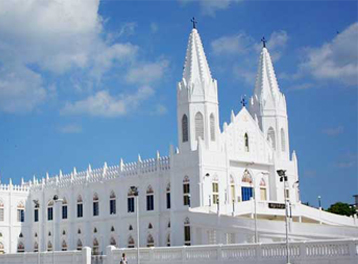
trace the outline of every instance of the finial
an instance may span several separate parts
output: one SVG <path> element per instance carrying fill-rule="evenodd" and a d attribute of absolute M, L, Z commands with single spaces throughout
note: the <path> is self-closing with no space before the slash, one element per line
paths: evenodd
<path fill-rule="evenodd" d="M 191 21 L 193 24 L 193 29 L 196 29 L 196 24 L 198 23 L 195 19 L 195 18 L 194 16 L 191 20 Z"/>
<path fill-rule="evenodd" d="M 242 95 L 244 96 L 241 96 L 241 101 L 240 101 L 243 107 L 245 107 L 247 103 L 246 100 L 246 95 Z"/>
<path fill-rule="evenodd" d="M 264 36 L 261 40 L 261 41 L 263 44 L 263 48 L 266 48 L 266 42 L 267 42 Z"/>

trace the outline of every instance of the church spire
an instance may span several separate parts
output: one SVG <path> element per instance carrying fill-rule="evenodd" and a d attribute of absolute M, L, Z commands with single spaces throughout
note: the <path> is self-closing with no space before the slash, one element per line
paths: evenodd
<path fill-rule="evenodd" d="M 266 47 L 266 40 L 263 39 L 263 46 L 260 57 L 257 75 L 255 89 L 255 95 L 262 100 L 265 101 L 272 98 L 275 101 L 279 100 L 280 91 L 276 77 L 271 57 Z"/>
<path fill-rule="evenodd" d="M 195 27 L 193 27 L 189 39 L 187 48 L 183 74 L 183 79 L 185 79 L 186 83 L 190 83 L 198 81 L 206 82 L 212 80 L 210 69 L 207 61 L 201 39 L 197 30 Z"/>

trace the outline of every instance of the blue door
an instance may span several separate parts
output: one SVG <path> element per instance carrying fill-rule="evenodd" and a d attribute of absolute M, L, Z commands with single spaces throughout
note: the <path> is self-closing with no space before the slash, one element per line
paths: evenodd
<path fill-rule="evenodd" d="M 243 187 L 241 188 L 242 190 L 242 201 L 246 201 L 250 200 L 250 199 L 253 195 L 253 188 L 251 187 Z"/>

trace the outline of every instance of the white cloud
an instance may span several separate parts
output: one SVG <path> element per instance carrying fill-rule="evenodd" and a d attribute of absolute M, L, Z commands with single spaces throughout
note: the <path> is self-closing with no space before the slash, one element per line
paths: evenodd
<path fill-rule="evenodd" d="M 153 22 L 150 24 L 150 28 L 152 33 L 156 33 L 159 29 L 159 27 L 157 23 Z"/>
<path fill-rule="evenodd" d="M 107 117 L 115 117 L 122 116 L 126 114 L 130 111 L 136 110 L 140 103 L 147 99 L 154 94 L 154 90 L 148 86 L 143 86 L 137 90 L 134 94 L 123 94 L 116 96 L 110 95 L 108 91 L 103 90 L 98 92 L 94 95 L 87 97 L 89 98 L 72 103 L 68 102 L 61 111 L 61 114 L 66 115 L 85 115 Z"/>
<path fill-rule="evenodd" d="M 165 115 L 168 111 L 166 107 L 167 106 L 165 106 L 161 104 L 157 104 L 155 107 L 155 109 L 153 113 L 155 115 Z"/>
<path fill-rule="evenodd" d="M 324 44 L 318 48 L 314 48 L 310 47 L 305 49 L 305 56 L 304 61 L 300 64 L 299 69 L 304 74 L 310 75 L 319 80 L 333 80 L 348 85 L 358 85 L 358 52 L 357 48 L 358 30 L 358 23 L 354 23 L 347 28 L 335 37 L 329 42 Z"/>
<path fill-rule="evenodd" d="M 244 33 L 239 33 L 239 34 L 231 36 L 224 36 L 217 39 L 211 42 L 211 47 L 213 51 L 214 55 L 230 55 L 228 56 L 247 53 L 251 48 L 254 41 L 253 41 L 252 37 L 251 37 Z"/>
<path fill-rule="evenodd" d="M 337 127 L 331 128 L 327 128 L 322 130 L 323 133 L 329 136 L 336 136 L 343 133 L 344 132 L 344 128 L 343 126 L 339 126 Z"/>
<path fill-rule="evenodd" d="M 20 65 L 8 65 L 0 70 L 0 110 L 10 113 L 20 112 L 21 113 L 32 111 L 37 105 L 41 103 L 45 100 L 47 96 L 47 92 L 43 85 L 43 81 L 40 75 Z M 53 90 L 51 87 L 51 91 Z"/>
<path fill-rule="evenodd" d="M 81 126 L 77 124 L 70 124 L 63 126 L 59 128 L 59 130 L 61 133 L 68 134 L 74 134 L 81 133 L 82 131 L 82 126 Z"/>
<path fill-rule="evenodd" d="M 129 71 L 126 76 L 126 80 L 128 83 L 137 84 L 149 84 L 156 81 L 161 79 L 163 77 L 164 73 L 170 63 L 166 60 L 160 60 L 160 61 L 152 63 L 143 63 L 138 65 L 134 65 Z"/>
<path fill-rule="evenodd" d="M 242 1 L 244 0 L 178 0 L 181 2 L 185 4 L 188 3 L 193 3 L 191 2 L 199 3 L 201 9 L 203 14 L 207 15 L 214 16 L 216 11 L 220 10 L 224 10 L 228 8 L 233 3 L 237 3 Z"/>

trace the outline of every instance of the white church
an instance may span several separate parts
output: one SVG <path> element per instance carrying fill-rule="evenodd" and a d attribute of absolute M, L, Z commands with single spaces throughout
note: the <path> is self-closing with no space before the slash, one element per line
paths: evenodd
<path fill-rule="evenodd" d="M 331 214 L 322 210 L 303 205 L 300 200 L 298 162 L 297 154 L 290 150 L 288 118 L 286 100 L 279 88 L 268 49 L 264 45 L 260 55 L 254 92 L 247 105 L 239 106 L 236 112 L 232 111 L 230 123 L 220 124 L 217 80 L 212 77 L 199 34 L 194 25 L 189 37 L 182 80 L 177 85 L 177 111 L 178 147 L 171 146 L 169 156 L 162 157 L 159 153 L 153 159 L 143 160 L 139 156 L 137 161 L 125 164 L 122 159 L 116 165 L 93 169 L 89 166 L 86 171 L 65 173 L 61 171 L 56 175 L 33 180 L 16 185 L 11 182 L 0 185 L 0 253 L 79 250 L 86 246 L 91 247 L 93 254 L 101 254 L 109 244 L 121 248 L 142 247 L 163 247 L 187 245 L 222 244 L 285 241 L 286 223 L 290 241 L 358 237 L 358 219 Z M 140 218 L 137 226 L 137 212 Z"/>

